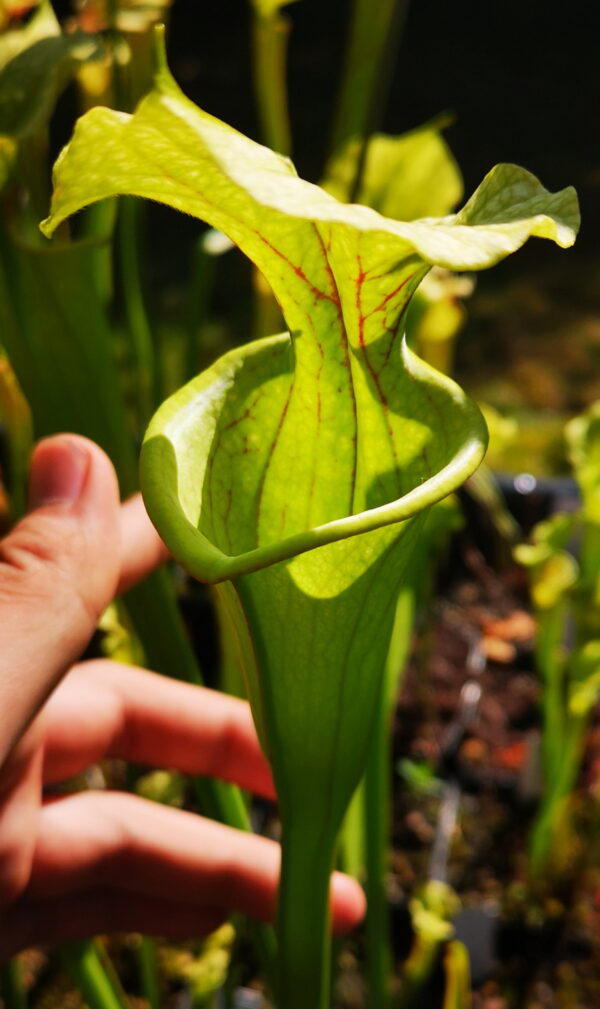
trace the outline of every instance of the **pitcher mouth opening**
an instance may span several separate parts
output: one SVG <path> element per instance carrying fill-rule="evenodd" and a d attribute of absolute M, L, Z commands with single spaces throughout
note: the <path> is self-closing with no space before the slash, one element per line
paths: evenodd
<path fill-rule="evenodd" d="M 355 515 L 343 517 L 285 538 L 278 542 L 235 555 L 228 555 L 208 539 L 186 515 L 176 494 L 178 465 L 173 445 L 165 435 L 154 434 L 143 444 L 141 469 L 143 486 L 150 516 L 175 557 L 199 580 L 214 583 L 245 575 L 334 542 L 407 520 L 449 494 L 475 470 L 484 457 L 486 445 L 482 438 L 474 436 L 465 441 L 453 458 L 439 471 L 399 499 Z M 158 481 L 162 485 L 160 494 L 156 494 L 156 473 L 162 474 Z M 165 492 L 168 483 L 172 488 Z"/>

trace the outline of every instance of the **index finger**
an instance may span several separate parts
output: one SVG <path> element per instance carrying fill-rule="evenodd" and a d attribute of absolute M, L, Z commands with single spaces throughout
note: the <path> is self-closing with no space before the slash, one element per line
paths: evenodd
<path fill-rule="evenodd" d="M 154 569 L 169 558 L 169 552 L 148 517 L 141 494 L 138 493 L 122 504 L 120 513 L 121 533 L 121 549 L 122 553 L 121 570 L 118 588 L 119 593 L 125 592 L 136 584 Z"/>
<path fill-rule="evenodd" d="M 274 797 L 274 787 L 269 769 L 258 743 L 247 703 L 219 692 L 183 683 L 136 667 L 105 660 L 92 660 L 73 667 L 50 699 L 44 712 L 44 778 L 47 783 L 57 782 L 78 773 L 107 756 L 115 756 L 139 764 L 177 769 L 185 773 L 208 775 L 234 782 L 265 797 Z"/>

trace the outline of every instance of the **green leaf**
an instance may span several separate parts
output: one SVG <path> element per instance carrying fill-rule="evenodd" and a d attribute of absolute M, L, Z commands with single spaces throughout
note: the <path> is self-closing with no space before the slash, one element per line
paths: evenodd
<path fill-rule="evenodd" d="M 298 0 L 250 0 L 251 5 L 259 17 L 269 19 L 278 15 L 283 8 Z"/>
<path fill-rule="evenodd" d="M 0 190 L 4 187 L 14 168 L 18 151 L 17 139 L 9 134 L 27 132 L 27 127 L 32 118 L 35 124 L 38 113 L 36 107 L 31 107 L 29 82 L 30 74 L 39 77 L 37 67 L 32 70 L 27 53 L 29 49 L 36 49 L 33 64 L 38 63 L 39 45 L 43 46 L 46 56 L 51 48 L 55 58 L 60 31 L 50 4 L 44 2 L 35 12 L 27 25 L 5 31 L 0 36 Z M 42 94 L 39 105 L 44 106 L 47 100 Z"/>
<path fill-rule="evenodd" d="M 600 695 L 600 640 L 590 640 L 573 652 L 569 662 L 569 711 L 577 717 L 585 717 L 591 712 Z"/>
<path fill-rule="evenodd" d="M 256 342 L 228 354 L 164 404 L 149 427 L 142 452 L 142 484 L 150 513 L 175 555 L 200 579 L 216 582 L 219 603 L 232 630 L 263 746 L 272 761 L 283 821 L 283 860 L 279 916 L 281 1009 L 326 1004 L 322 979 L 328 884 L 336 835 L 346 806 L 363 769 L 400 587 L 423 509 L 448 494 L 475 469 L 485 450 L 486 432 L 480 413 L 453 382 L 424 365 L 402 342 L 402 321 L 410 296 L 433 262 L 456 268 L 487 267 L 537 233 L 567 244 L 573 240 L 577 209 L 571 190 L 552 197 L 525 170 L 502 165 L 487 177 L 463 215 L 408 223 L 392 221 L 365 207 L 345 205 L 297 177 L 290 162 L 233 131 L 186 100 L 162 66 L 155 89 L 132 117 L 100 108 L 85 115 L 57 165 L 51 218 L 43 225 L 47 235 L 70 214 L 96 200 L 123 192 L 155 199 L 201 218 L 233 239 L 265 275 L 281 305 L 290 332 Z M 500 214 L 503 180 L 517 188 L 521 209 Z"/>
<path fill-rule="evenodd" d="M 456 205 L 464 193 L 461 173 L 440 131 L 441 124 L 433 122 L 400 136 L 374 134 L 369 140 L 358 201 L 393 219 L 409 221 L 422 217 L 448 214 Z M 349 141 L 328 163 L 323 184 L 324 189 L 340 200 L 345 201 L 352 188 L 362 147 L 360 137 Z"/>
<path fill-rule="evenodd" d="M 26 493 L 29 462 L 33 439 L 31 410 L 2 346 L 0 344 L 0 423 L 4 428 L 4 436 L 6 441 L 7 471 L 3 476 L 10 494 L 10 511 L 13 522 L 22 517 L 26 510 Z"/>
<path fill-rule="evenodd" d="M 2 32 L 0 36 L 0 72 L 2 72 L 11 61 L 38 41 L 60 35 L 60 28 L 49 0 L 42 0 L 33 14 L 26 23 Z"/>
<path fill-rule="evenodd" d="M 131 433 L 122 397 L 119 374 L 113 355 L 111 329 L 106 308 L 98 294 L 94 280 L 94 262 L 101 243 L 45 244 L 40 248 L 0 231 L 0 325 L 12 365 L 33 411 L 36 437 L 65 430 L 75 430 L 98 442 L 110 455 L 118 471 L 124 493 L 133 493 L 137 483 L 136 465 Z"/>
<path fill-rule="evenodd" d="M 566 425 L 565 430 L 571 464 L 573 468 L 575 477 L 580 487 L 583 500 L 583 513 L 586 520 L 600 526 L 600 402 L 596 402 L 582 415 L 573 419 Z"/>
<path fill-rule="evenodd" d="M 442 1009 L 464 1009 L 471 1002 L 471 983 L 469 951 L 463 943 L 457 940 L 453 940 L 448 943 L 444 953 L 445 986 L 444 999 Z"/>
<path fill-rule="evenodd" d="M 438 943 L 452 938 L 455 930 L 452 920 L 460 908 L 460 901 L 454 890 L 445 882 L 437 880 L 429 880 L 415 895 L 410 902 L 410 907 L 412 924 L 416 933 L 430 942 Z"/>
<path fill-rule="evenodd" d="M 544 563 L 555 554 L 564 552 L 573 534 L 578 517 L 572 513 L 555 513 L 551 517 L 536 524 L 532 532 L 530 542 L 517 545 L 514 550 L 515 560 L 527 567 L 534 567 Z"/>
<path fill-rule="evenodd" d="M 9 177 L 16 159 L 19 141 L 36 133 L 45 127 L 53 112 L 57 98 L 70 79 L 78 60 L 87 58 L 95 48 L 91 39 L 79 33 L 62 36 L 50 3 L 42 3 L 26 26 L 11 30 L 0 36 L 0 189 Z"/>
<path fill-rule="evenodd" d="M 168 10 L 173 0 L 121 0 L 117 5 L 115 17 L 117 29 L 125 33 L 146 34 L 158 22 L 168 17 Z"/>
<path fill-rule="evenodd" d="M 0 136 L 0 190 L 3 188 L 11 174 L 16 159 L 17 149 L 17 145 L 15 141 L 8 137 Z"/>
<path fill-rule="evenodd" d="M 331 134 L 331 150 L 337 152 L 350 137 L 358 136 L 366 138 L 378 128 L 386 105 L 408 6 L 408 0 L 380 0 L 375 4 L 370 0 L 355 0 L 352 8 L 340 89 L 335 101 L 336 109 Z"/>
<path fill-rule="evenodd" d="M 46 123 L 53 109 L 56 96 L 68 80 L 70 65 L 69 46 L 61 35 L 38 40 L 8 63 L 0 73 L 0 133 L 16 137 L 32 133 Z"/>
<path fill-rule="evenodd" d="M 571 592 L 579 578 L 579 567 L 576 560 L 566 549 L 576 527 L 578 516 L 572 513 L 557 513 L 539 523 L 533 529 L 530 543 L 518 544 L 513 551 L 516 561 L 529 569 L 530 589 L 534 606 L 539 610 L 550 610 L 559 605 Z"/>
<path fill-rule="evenodd" d="M 368 288 L 375 309 L 380 290 L 391 286 L 377 283 L 376 271 L 391 263 L 400 263 L 415 254 L 424 262 L 458 270 L 487 268 L 521 246 L 531 234 L 552 239 L 565 248 L 573 243 L 579 219 L 576 195 L 571 188 L 550 195 L 531 174 L 518 166 L 500 165 L 492 170 L 460 214 L 408 223 L 389 220 L 367 207 L 342 204 L 317 187 L 298 178 L 290 162 L 238 133 L 188 102 L 164 70 L 158 75 L 156 90 L 141 103 L 134 116 L 100 108 L 92 109 L 78 122 L 73 139 L 57 162 L 52 213 L 41 229 L 49 235 L 61 221 L 84 206 L 117 193 L 130 193 L 162 202 L 208 221 L 229 236 L 268 274 L 275 254 L 279 259 L 279 270 L 269 280 L 295 322 L 299 313 L 293 311 L 293 298 L 284 299 L 290 281 L 303 292 L 313 283 L 312 297 L 323 303 L 316 307 L 325 310 L 335 296 L 336 271 L 349 256 L 361 257 L 361 301 Z M 324 244 L 332 273 L 322 290 L 318 285 L 320 265 L 324 260 Z M 367 326 L 379 333 L 381 318 Z M 217 187 L 220 200 L 206 199 Z M 299 221 L 292 230 L 287 223 L 289 218 Z M 336 248 L 326 246 L 330 235 Z M 385 256 L 380 254 L 385 234 Z M 380 311 L 396 309 L 397 303 Z"/>

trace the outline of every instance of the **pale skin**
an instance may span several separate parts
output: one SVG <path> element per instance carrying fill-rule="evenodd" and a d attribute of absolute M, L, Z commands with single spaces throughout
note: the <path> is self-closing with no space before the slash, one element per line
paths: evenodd
<path fill-rule="evenodd" d="M 219 825 L 198 815 L 152 803 L 121 791 L 88 791 L 59 798 L 46 798 L 43 787 L 64 780 L 109 755 L 154 766 L 159 753 L 162 766 L 194 774 L 218 775 L 262 796 L 274 797 L 271 775 L 256 738 L 246 703 L 106 659 L 78 663 L 102 612 L 117 593 L 137 582 L 168 555 L 148 519 L 139 496 L 120 506 L 113 467 L 99 448 L 80 436 L 60 435 L 39 443 L 32 459 L 29 513 L 0 544 L 0 962 L 30 945 L 118 931 L 135 931 L 177 937 L 205 935 L 235 909 L 267 921 L 274 916 L 280 851 L 274 842 Z M 365 910 L 361 887 L 348 878 L 335 873 L 332 880 L 334 930 L 340 934 L 357 924 Z"/>

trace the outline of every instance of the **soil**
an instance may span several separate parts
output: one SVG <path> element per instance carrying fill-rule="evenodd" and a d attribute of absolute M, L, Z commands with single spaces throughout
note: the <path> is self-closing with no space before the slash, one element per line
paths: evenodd
<path fill-rule="evenodd" d="M 451 884 L 461 899 L 462 909 L 456 920 L 457 934 L 470 948 L 474 1009 L 581 1009 L 600 1004 L 600 854 L 595 836 L 598 819 L 598 771 L 600 767 L 600 727 L 595 720 L 589 732 L 579 785 L 564 815 L 554 877 L 537 886 L 530 881 L 527 862 L 528 836 L 542 788 L 539 762 L 541 685 L 535 671 L 533 651 L 535 629 L 522 571 L 510 564 L 497 574 L 465 536 L 452 556 L 452 571 L 459 570 L 434 601 L 431 630 L 417 638 L 399 696 L 394 725 L 394 851 L 390 890 L 395 905 L 393 916 L 399 961 L 407 954 L 411 940 L 405 904 L 415 889 L 433 874 Z M 447 839 L 447 857 L 436 863 L 431 853 L 440 842 L 441 812 L 453 786 L 460 794 L 457 817 Z M 441 1008 L 443 987 L 439 973 L 413 1009 Z M 414 768 L 427 769 L 436 787 L 419 788 L 423 774 L 415 780 Z"/>

